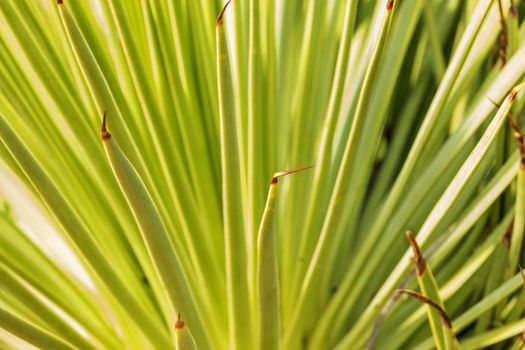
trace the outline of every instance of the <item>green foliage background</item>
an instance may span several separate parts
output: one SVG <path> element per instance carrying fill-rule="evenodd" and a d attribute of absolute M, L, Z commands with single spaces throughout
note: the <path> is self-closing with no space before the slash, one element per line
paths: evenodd
<path fill-rule="evenodd" d="M 524 124 L 522 83 L 525 71 L 525 5 L 519 0 L 344 0 L 235 0 L 226 8 L 217 0 L 96 0 L 30 1 L 0 0 L 0 153 L 4 171 L 16 176 L 81 265 L 87 281 L 60 263 L 64 250 L 49 250 L 20 224 L 30 211 L 9 209 L 14 198 L 6 195 L 0 219 L 0 319 L 2 348 L 85 349 L 388 349 L 476 349 L 486 347 L 520 349 L 525 341 L 525 293 L 518 265 L 525 265 L 525 169 L 524 152 L 516 146 Z M 438 304 L 452 321 L 451 331 L 441 321 L 443 313 L 397 294 L 399 287 L 417 290 Z M 411 250 L 403 232 L 413 230 L 427 265 L 425 274 L 415 273 Z"/>

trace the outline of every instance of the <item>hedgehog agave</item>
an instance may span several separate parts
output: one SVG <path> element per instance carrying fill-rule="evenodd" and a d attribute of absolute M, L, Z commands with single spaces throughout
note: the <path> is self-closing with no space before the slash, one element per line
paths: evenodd
<path fill-rule="evenodd" d="M 525 285 L 519 266 L 525 264 L 525 174 L 524 119 L 525 40 L 524 3 L 517 0 L 266 0 L 154 0 L 38 0 L 28 1 L 4 0 L 0 2 L 0 299 L 0 347 L 4 349 L 229 349 L 233 350 L 358 349 L 521 349 L 525 341 Z"/>

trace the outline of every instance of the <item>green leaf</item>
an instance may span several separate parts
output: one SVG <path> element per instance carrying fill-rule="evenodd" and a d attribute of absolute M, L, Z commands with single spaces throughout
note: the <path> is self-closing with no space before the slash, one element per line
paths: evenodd
<path fill-rule="evenodd" d="M 221 157 L 222 171 L 222 193 L 224 230 L 226 246 L 226 267 L 228 306 L 229 334 L 229 345 L 234 349 L 242 349 L 249 345 L 251 337 L 250 316 L 250 304 L 247 275 L 245 269 L 247 261 L 246 252 L 246 235 L 243 217 L 242 195 L 240 190 L 241 178 L 241 171 L 239 167 L 239 156 L 237 127 L 235 116 L 230 65 L 227 49 L 226 35 L 224 28 L 224 15 L 229 3 L 228 1 L 216 19 L 217 63 L 219 94 Z"/>

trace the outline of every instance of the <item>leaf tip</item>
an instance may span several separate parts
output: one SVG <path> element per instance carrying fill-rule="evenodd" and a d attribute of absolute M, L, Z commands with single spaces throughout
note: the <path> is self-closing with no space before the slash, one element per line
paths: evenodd
<path fill-rule="evenodd" d="M 521 82 L 521 83 L 517 85 L 509 92 L 508 97 L 510 102 L 512 103 L 515 101 L 517 93 L 524 87 L 525 87 L 525 82 Z"/>
<path fill-rule="evenodd" d="M 228 0 L 225 4 L 217 17 L 216 21 L 216 25 L 218 26 L 222 25 L 223 21 L 223 18 L 226 10 L 228 6 L 231 2 L 233 0 Z"/>
<path fill-rule="evenodd" d="M 308 167 L 303 167 L 291 170 L 280 172 L 276 172 L 273 176 L 271 182 L 272 185 L 274 185 L 278 183 L 278 178 L 284 176 L 292 174 L 298 172 L 310 169 L 316 166 L 306 166 Z"/>
<path fill-rule="evenodd" d="M 107 141 L 107 140 L 111 139 L 111 135 L 107 130 L 106 123 L 107 115 L 107 111 L 104 111 L 102 123 L 101 130 L 101 136 L 103 141 Z"/>
<path fill-rule="evenodd" d="M 393 9 L 394 4 L 394 0 L 388 0 L 386 7 L 387 11 L 391 12 L 390 11 Z"/>
<path fill-rule="evenodd" d="M 178 313 L 177 320 L 175 324 L 175 329 L 178 330 L 182 330 L 184 328 L 185 324 L 181 317 L 180 313 Z"/>
<path fill-rule="evenodd" d="M 406 236 L 409 242 L 413 252 L 417 275 L 420 276 L 424 274 L 426 267 L 426 262 L 421 252 L 420 248 L 414 235 L 412 231 L 407 231 Z"/>
<path fill-rule="evenodd" d="M 413 298 L 434 308 L 439 314 L 442 320 L 443 325 L 448 328 L 452 330 L 452 324 L 450 319 L 444 308 L 437 303 L 431 299 L 421 294 L 411 290 L 405 289 L 398 289 L 396 293 L 408 295 Z"/>
<path fill-rule="evenodd" d="M 63 0 L 57 0 L 57 5 L 59 5 L 63 4 Z"/>

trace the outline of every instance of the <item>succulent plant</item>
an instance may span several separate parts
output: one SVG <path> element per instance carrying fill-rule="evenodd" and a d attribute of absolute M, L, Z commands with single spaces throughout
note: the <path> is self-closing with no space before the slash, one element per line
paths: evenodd
<path fill-rule="evenodd" d="M 525 166 L 524 127 L 525 27 L 523 2 L 515 0 L 266 0 L 194 0 L 60 0 L 0 1 L 0 213 L 0 347 L 8 349 L 262 349 L 266 350 L 323 349 L 520 349 L 525 343 L 525 279 L 519 267 L 525 264 Z"/>

